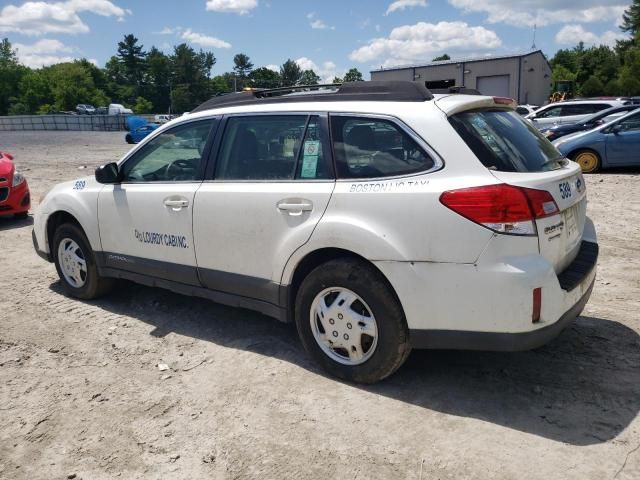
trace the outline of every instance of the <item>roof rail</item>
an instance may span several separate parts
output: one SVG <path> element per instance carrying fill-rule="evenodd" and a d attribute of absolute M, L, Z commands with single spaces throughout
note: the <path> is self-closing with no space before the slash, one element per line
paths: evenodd
<path fill-rule="evenodd" d="M 385 101 L 408 102 L 422 102 L 433 99 L 432 93 L 421 83 L 405 81 L 367 81 L 363 82 L 348 82 L 341 84 L 309 85 L 293 86 L 270 89 L 258 89 L 228 94 L 211 98 L 193 110 L 192 113 L 217 108 L 248 105 L 257 105 L 269 103 L 282 103 L 344 101 Z"/>

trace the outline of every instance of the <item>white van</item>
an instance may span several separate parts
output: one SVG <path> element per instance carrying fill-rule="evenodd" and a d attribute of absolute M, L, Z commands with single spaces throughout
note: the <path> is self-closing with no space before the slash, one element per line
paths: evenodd
<path fill-rule="evenodd" d="M 130 109 L 126 108 L 121 104 L 110 104 L 108 108 L 108 114 L 110 115 L 127 114 L 131 114 L 134 112 Z"/>

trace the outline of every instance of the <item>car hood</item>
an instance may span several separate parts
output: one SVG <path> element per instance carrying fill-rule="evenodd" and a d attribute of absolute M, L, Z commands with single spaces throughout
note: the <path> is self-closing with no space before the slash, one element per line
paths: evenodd
<path fill-rule="evenodd" d="M 13 172 L 15 167 L 13 162 L 10 160 L 4 157 L 0 157 L 0 175 L 5 176 L 10 176 Z"/>

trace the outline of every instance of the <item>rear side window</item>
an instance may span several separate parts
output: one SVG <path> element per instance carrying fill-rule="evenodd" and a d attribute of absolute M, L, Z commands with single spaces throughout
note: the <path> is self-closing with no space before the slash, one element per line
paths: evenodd
<path fill-rule="evenodd" d="M 434 166 L 434 160 L 405 132 L 394 123 L 384 119 L 349 116 L 331 116 L 331 127 L 338 178 L 371 178 L 389 176 L 396 176 L 420 172 L 430 169 Z"/>
<path fill-rule="evenodd" d="M 573 104 L 571 105 L 564 105 L 562 108 L 562 116 L 588 115 L 596 112 L 600 110 L 599 105 L 593 104 Z"/>
<path fill-rule="evenodd" d="M 463 112 L 451 116 L 449 120 L 453 127 L 485 167 L 494 170 L 508 172 L 532 172 L 552 170 L 558 168 L 563 157 L 549 141 L 544 137 L 532 126 L 513 111 L 489 110 Z"/>
<path fill-rule="evenodd" d="M 318 116 L 298 115 L 286 115 L 264 116 L 241 116 L 229 118 L 226 124 L 220 152 L 217 162 L 216 179 L 225 180 L 291 180 L 295 179 L 308 180 L 327 179 L 332 177 L 332 172 L 323 148 Z"/>

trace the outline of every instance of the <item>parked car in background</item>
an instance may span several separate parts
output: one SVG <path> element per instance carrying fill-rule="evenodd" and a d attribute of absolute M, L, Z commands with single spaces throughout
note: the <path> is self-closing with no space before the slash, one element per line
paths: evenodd
<path fill-rule="evenodd" d="M 101 106 L 96 108 L 95 114 L 100 115 L 107 115 L 108 113 L 108 107 Z"/>
<path fill-rule="evenodd" d="M 525 116 L 533 113 L 538 110 L 540 106 L 525 104 L 527 105 L 518 105 L 516 108 L 516 113 L 521 114 L 519 115 Z"/>
<path fill-rule="evenodd" d="M 618 166 L 640 166 L 640 107 L 618 119 L 586 132 L 582 132 L 563 137 L 553 142 L 557 149 L 566 156 L 579 164 L 583 172 L 592 173 L 604 168 Z"/>
<path fill-rule="evenodd" d="M 157 124 L 149 123 L 133 130 L 126 134 L 125 139 L 127 143 L 132 144 L 139 142 L 156 129 L 161 125 Z"/>
<path fill-rule="evenodd" d="M 21 173 L 17 171 L 13 160 L 13 156 L 7 153 L 0 152 L 0 216 L 13 215 L 17 218 L 26 218 L 30 207 L 30 191 L 26 179 Z"/>
<path fill-rule="evenodd" d="M 566 101 L 549 104 L 541 108 L 535 112 L 524 117 L 530 121 L 539 129 L 551 126 L 555 124 L 576 123 L 593 114 L 612 107 L 623 106 L 623 102 L 616 100 L 576 100 L 572 101 Z"/>
<path fill-rule="evenodd" d="M 174 116 L 166 114 L 161 114 L 159 115 L 155 115 L 154 119 L 156 123 L 161 124 L 167 123 L 167 122 L 171 121 L 174 117 Z"/>
<path fill-rule="evenodd" d="M 91 115 L 96 113 L 96 110 L 94 106 L 87 104 L 78 104 L 76 107 L 76 112 L 79 114 L 84 114 Z"/>
<path fill-rule="evenodd" d="M 540 129 L 544 136 L 551 141 L 555 140 L 563 136 L 577 132 L 589 130 L 614 120 L 633 110 L 637 109 L 639 105 L 625 105 L 620 107 L 613 107 L 590 116 L 576 123 L 555 125 L 549 128 Z"/>
<path fill-rule="evenodd" d="M 133 112 L 132 110 L 124 107 L 123 105 L 119 104 L 110 104 L 108 108 L 108 114 L 111 115 L 128 114 L 132 114 Z"/>

